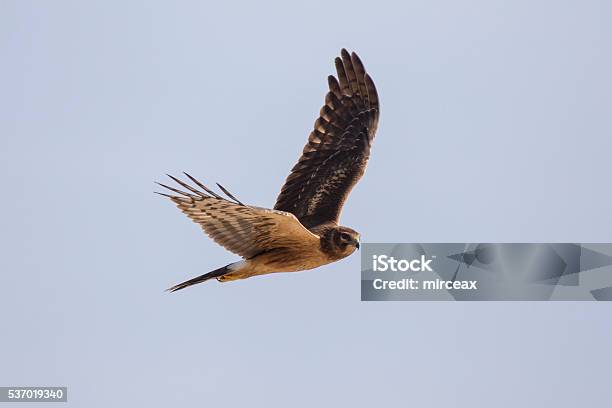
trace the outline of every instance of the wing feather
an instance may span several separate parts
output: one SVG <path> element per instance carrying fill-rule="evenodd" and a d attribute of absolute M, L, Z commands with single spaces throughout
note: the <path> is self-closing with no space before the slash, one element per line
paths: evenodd
<path fill-rule="evenodd" d="M 224 187 L 219 187 L 232 201 L 225 199 L 213 192 L 191 176 L 187 175 L 202 191 L 174 177 L 170 176 L 174 181 L 191 192 L 185 192 L 175 188 L 158 183 L 163 187 L 180 195 L 174 195 L 159 193 L 170 198 L 182 212 L 195 222 L 199 224 L 206 234 L 223 247 L 247 259 L 275 248 L 284 247 L 298 248 L 307 245 L 318 245 L 319 237 L 306 229 L 293 214 L 281 211 L 262 208 L 245 205 L 240 202 L 228 191 Z"/>
<path fill-rule="evenodd" d="M 343 49 L 340 56 L 334 60 L 338 78 L 328 76 L 329 90 L 309 138 L 300 158 L 292 170 L 280 192 L 274 209 L 293 213 L 307 229 L 328 222 L 337 222 L 343 205 L 351 190 L 364 173 L 370 153 L 370 149 L 377 127 L 380 108 L 376 88 L 358 56 Z"/>

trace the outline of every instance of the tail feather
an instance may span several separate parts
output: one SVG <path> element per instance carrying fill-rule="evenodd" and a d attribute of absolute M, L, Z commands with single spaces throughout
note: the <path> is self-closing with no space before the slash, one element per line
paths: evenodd
<path fill-rule="evenodd" d="M 202 275 L 186 281 L 171 287 L 166 291 L 174 292 L 185 288 L 214 278 L 218 278 L 230 272 L 230 268 L 231 264 L 225 266 Z"/>

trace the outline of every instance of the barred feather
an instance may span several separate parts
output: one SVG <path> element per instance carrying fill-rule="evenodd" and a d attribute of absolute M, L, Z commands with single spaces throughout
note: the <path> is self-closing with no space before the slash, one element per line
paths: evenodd
<path fill-rule="evenodd" d="M 220 186 L 221 190 L 228 196 L 229 200 L 217 195 L 194 178 L 186 174 L 202 191 L 173 176 L 168 176 L 174 181 L 189 192 L 159 183 L 156 183 L 177 195 L 157 193 L 168 197 L 177 205 L 179 209 L 195 222 L 199 224 L 207 235 L 223 247 L 247 259 L 251 258 L 263 252 L 280 247 L 299 247 L 307 245 L 318 245 L 319 237 L 308 231 L 291 213 L 245 205 L 238 200 L 226 189 Z"/>
<path fill-rule="evenodd" d="M 298 162 L 293 168 L 280 192 L 274 209 L 292 213 L 309 229 L 325 223 L 337 223 L 343 205 L 351 190 L 364 173 L 370 153 L 370 147 L 376 132 L 380 110 L 376 88 L 356 53 L 350 54 L 343 48 L 340 57 L 334 59 L 338 78 L 328 76 L 329 90 L 308 141 Z"/>

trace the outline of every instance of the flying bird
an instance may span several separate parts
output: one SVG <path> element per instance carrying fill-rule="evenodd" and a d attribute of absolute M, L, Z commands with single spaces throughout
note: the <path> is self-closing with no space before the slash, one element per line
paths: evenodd
<path fill-rule="evenodd" d="M 176 291 L 215 278 L 221 283 L 271 273 L 309 270 L 344 258 L 352 254 L 360 246 L 360 234 L 352 229 L 338 224 L 343 205 L 352 189 L 364 173 L 378 124 L 380 108 L 376 88 L 357 54 L 341 49 L 341 56 L 335 59 L 336 76 L 328 76 L 329 91 L 300 158 L 289 174 L 273 209 L 262 208 L 244 204 L 217 182 L 226 199 L 186 173 L 189 183 L 169 175 L 182 189 L 157 183 L 174 194 L 158 193 L 170 198 L 185 214 L 195 222 L 216 242 L 230 251 L 242 257 L 241 261 L 233 263 L 171 287 L 168 291 Z"/>

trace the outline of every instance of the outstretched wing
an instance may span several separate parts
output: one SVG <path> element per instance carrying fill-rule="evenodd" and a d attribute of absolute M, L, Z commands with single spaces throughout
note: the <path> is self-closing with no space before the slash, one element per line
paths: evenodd
<path fill-rule="evenodd" d="M 379 105 L 377 92 L 374 84 L 357 55 L 342 49 L 340 58 L 335 59 L 338 80 L 332 76 L 328 77 L 329 89 L 314 128 L 299 160 L 290 173 L 278 197 L 274 209 L 293 213 L 305 227 L 310 228 L 326 222 L 337 222 L 343 205 L 351 190 L 364 173 L 379 119 Z"/>
<path fill-rule="evenodd" d="M 201 226 L 205 233 L 216 242 L 230 251 L 248 259 L 268 250 L 281 247 L 297 247 L 311 244 L 317 246 L 320 238 L 306 229 L 297 219 L 294 215 L 286 212 L 244 205 L 219 184 L 221 189 L 232 201 L 226 199 L 216 194 L 192 177 L 185 173 L 202 191 L 174 177 L 169 176 L 188 191 L 187 192 L 159 183 L 157 184 L 179 195 L 159 193 L 170 198 L 186 215 Z"/>

